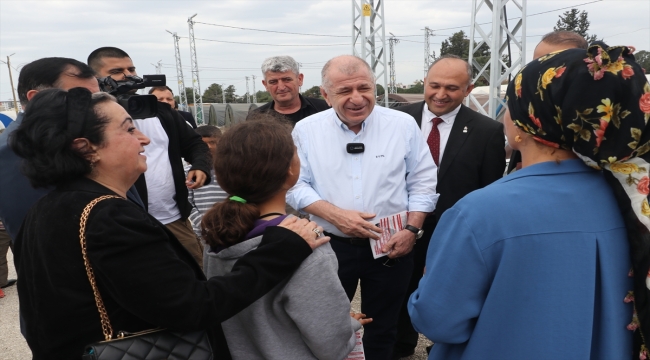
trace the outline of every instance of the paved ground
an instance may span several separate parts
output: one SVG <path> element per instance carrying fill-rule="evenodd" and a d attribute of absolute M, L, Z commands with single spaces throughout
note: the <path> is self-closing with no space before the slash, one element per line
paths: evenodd
<path fill-rule="evenodd" d="M 3 289 L 6 295 L 4 298 L 0 298 L 0 360 L 16 360 L 31 359 L 31 352 L 19 330 L 18 309 L 18 298 L 16 285 Z M 15 269 L 13 265 L 13 255 L 10 250 L 8 254 L 9 266 L 9 279 L 16 279 Z"/>
<path fill-rule="evenodd" d="M 31 359 L 31 352 L 20 332 L 19 328 L 18 311 L 18 298 L 16 286 L 12 286 L 4 289 L 6 296 L 0 299 L 0 360 L 26 360 Z M 416 360 L 424 360 L 428 357 L 424 347 L 432 343 L 421 335 L 418 347 L 414 355 L 403 359 Z M 16 274 L 13 264 L 13 255 L 10 250 L 8 254 L 9 266 L 9 279 L 16 278 Z M 352 303 L 353 310 L 358 312 L 360 308 L 360 302 L 359 291 Z"/>

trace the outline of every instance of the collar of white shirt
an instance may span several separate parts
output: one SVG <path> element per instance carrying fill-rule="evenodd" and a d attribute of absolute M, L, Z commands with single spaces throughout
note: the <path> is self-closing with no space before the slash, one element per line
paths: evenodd
<path fill-rule="evenodd" d="M 426 102 L 423 111 L 423 118 L 422 116 L 423 122 L 426 118 L 426 121 L 431 122 L 434 118 L 439 117 L 447 124 L 452 124 L 462 105 L 462 104 L 458 106 L 452 111 L 448 113 L 441 116 L 438 116 L 433 113 L 429 110 L 427 104 L 426 106 Z"/>

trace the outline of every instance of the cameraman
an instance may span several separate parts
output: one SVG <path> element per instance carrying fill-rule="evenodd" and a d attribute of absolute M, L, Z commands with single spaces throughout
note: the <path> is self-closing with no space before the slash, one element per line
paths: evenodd
<path fill-rule="evenodd" d="M 135 126 L 151 140 L 150 144 L 145 147 L 147 170 L 137 181 L 135 185 L 149 213 L 166 226 L 192 255 L 202 267 L 202 246 L 192 230 L 192 226 L 188 219 L 191 209 L 188 199 L 188 189 L 197 189 L 210 182 L 211 160 L 208 147 L 194 130 L 188 126 L 178 113 L 165 103 L 157 102 L 157 117 L 145 119 L 134 119 Z M 103 47 L 93 51 L 88 58 L 88 64 L 99 78 L 110 77 L 117 82 L 128 81 L 130 76 L 137 75 L 132 61 L 126 52 L 114 47 Z M 182 158 L 192 165 L 186 178 L 184 172 Z"/>

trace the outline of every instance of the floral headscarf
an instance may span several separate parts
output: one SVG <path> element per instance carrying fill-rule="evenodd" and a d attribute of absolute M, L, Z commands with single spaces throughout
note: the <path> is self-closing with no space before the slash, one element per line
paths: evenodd
<path fill-rule="evenodd" d="M 631 250 L 635 291 L 625 300 L 635 302 L 636 316 L 628 328 L 632 330 L 638 329 L 647 342 L 650 338 L 650 207 L 648 201 L 650 177 L 650 86 L 641 67 L 637 64 L 632 54 L 635 49 L 622 46 L 609 47 L 601 42 L 595 42 L 587 49 L 571 49 L 550 53 L 526 65 L 509 85 L 507 92 L 507 101 L 513 123 L 537 141 L 548 146 L 573 151 L 588 165 L 596 169 L 603 169 L 616 196 L 626 222 Z"/>

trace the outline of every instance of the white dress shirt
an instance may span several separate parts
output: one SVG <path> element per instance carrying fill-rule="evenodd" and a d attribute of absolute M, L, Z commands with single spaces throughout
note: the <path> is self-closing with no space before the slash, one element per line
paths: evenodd
<path fill-rule="evenodd" d="M 292 133 L 301 163 L 300 175 L 297 184 L 287 193 L 287 201 L 293 208 L 301 210 L 319 200 L 325 200 L 340 208 L 377 214 L 376 219 L 404 211 L 430 212 L 434 210 L 438 197 L 436 193 L 437 171 L 428 147 L 421 135 L 416 122 L 409 114 L 376 106 L 363 124 L 357 135 L 341 122 L 333 109 L 320 112 L 298 122 Z M 311 219 L 323 227 L 325 231 L 341 236 L 346 236 L 333 225 L 312 214 Z M 346 149 L 347 143 L 364 143 L 365 149 L 364 153 L 350 154 Z"/>
<path fill-rule="evenodd" d="M 148 213 L 163 224 L 168 224 L 182 218 L 175 199 L 176 191 L 171 165 L 168 152 L 169 139 L 159 119 L 156 117 L 146 119 L 134 119 L 134 123 L 135 127 L 150 139 L 150 144 L 145 147 L 144 155 L 146 156 L 147 169 L 144 174 L 146 183 L 148 198 Z"/>
<path fill-rule="evenodd" d="M 437 117 L 441 117 L 442 121 L 438 126 L 438 129 L 440 133 L 440 140 L 439 159 L 438 164 L 441 164 L 445 149 L 455 118 L 461 107 L 460 105 L 452 111 L 442 116 L 437 116 L 429 110 L 427 104 L 425 103 L 422 113 L 421 131 L 425 141 L 425 143 L 433 127 L 433 119 Z"/>

